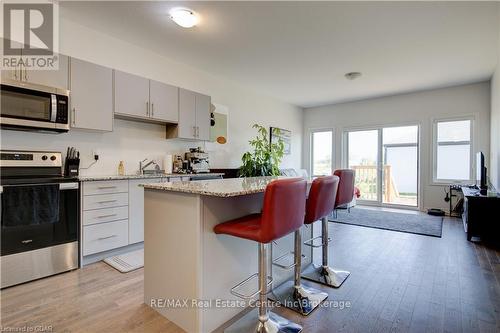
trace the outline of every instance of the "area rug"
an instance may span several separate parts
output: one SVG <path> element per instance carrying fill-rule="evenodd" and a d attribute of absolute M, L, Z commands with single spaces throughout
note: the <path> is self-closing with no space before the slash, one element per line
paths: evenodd
<path fill-rule="evenodd" d="M 330 221 L 347 224 L 403 232 L 424 235 L 437 237 L 441 237 L 442 233 L 442 228 L 443 218 L 439 217 L 422 214 L 411 214 L 388 211 L 358 208 L 352 208 L 350 213 L 345 210 L 338 210 L 337 217 L 333 216 L 329 218 Z"/>
<path fill-rule="evenodd" d="M 121 272 L 125 273 L 144 267 L 144 252 L 143 248 L 138 250 L 119 255 L 104 259 L 104 262 Z"/>

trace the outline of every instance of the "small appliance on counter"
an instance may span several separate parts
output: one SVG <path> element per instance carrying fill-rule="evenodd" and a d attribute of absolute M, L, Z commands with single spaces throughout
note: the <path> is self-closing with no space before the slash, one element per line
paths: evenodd
<path fill-rule="evenodd" d="M 64 175 L 70 177 L 76 177 L 79 175 L 80 157 L 80 153 L 73 147 L 68 147 L 67 149 L 67 153 L 65 161 L 65 169 Z"/>
<path fill-rule="evenodd" d="M 79 183 L 76 177 L 63 176 L 62 167 L 62 157 L 60 152 L 32 151 L 12 151 L 2 150 L 0 156 L 0 191 L 1 223 L 0 261 L 1 271 L 0 288 L 3 288 L 74 269 L 78 268 L 79 248 L 78 242 L 79 234 Z"/>
<path fill-rule="evenodd" d="M 209 161 L 209 157 L 207 152 L 206 154 L 200 147 L 197 148 L 190 148 L 190 151 L 185 153 L 185 158 L 188 162 L 188 169 L 192 173 L 210 173 Z"/>

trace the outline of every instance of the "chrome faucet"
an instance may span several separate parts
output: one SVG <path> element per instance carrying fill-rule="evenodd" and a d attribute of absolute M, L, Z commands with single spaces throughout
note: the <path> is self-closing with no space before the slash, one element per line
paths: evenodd
<path fill-rule="evenodd" d="M 157 166 L 156 169 L 160 168 L 159 167 L 157 163 L 153 160 L 150 161 L 145 164 L 142 164 L 148 160 L 146 157 L 145 159 L 139 162 L 139 171 L 141 175 L 144 175 L 144 169 L 148 167 L 149 165 L 154 164 Z"/>

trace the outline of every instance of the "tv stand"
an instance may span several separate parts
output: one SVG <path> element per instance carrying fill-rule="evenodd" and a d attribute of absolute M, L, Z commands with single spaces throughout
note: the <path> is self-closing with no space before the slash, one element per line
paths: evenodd
<path fill-rule="evenodd" d="M 481 193 L 481 190 L 463 186 L 461 190 L 464 196 L 464 201 L 462 219 L 467 238 L 470 241 L 474 237 L 482 237 L 480 238 L 493 237 L 498 238 L 500 231 L 500 224 L 498 220 L 498 210 L 500 206 L 500 198 L 498 195 L 494 197 L 489 197 Z"/>

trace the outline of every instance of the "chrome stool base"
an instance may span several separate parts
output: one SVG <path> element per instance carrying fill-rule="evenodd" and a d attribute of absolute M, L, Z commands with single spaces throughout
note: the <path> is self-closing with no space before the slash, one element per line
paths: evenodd
<path fill-rule="evenodd" d="M 319 290 L 301 284 L 297 289 L 293 281 L 287 281 L 278 287 L 273 289 L 272 293 L 268 294 L 269 299 L 277 302 L 284 306 L 297 312 L 303 315 L 308 315 L 329 296 L 328 294 Z"/>
<path fill-rule="evenodd" d="M 302 277 L 308 280 L 314 281 L 332 287 L 339 288 L 351 273 L 347 271 L 335 270 L 333 268 L 326 266 L 316 266 L 311 264 L 306 268 L 302 274 Z"/>
<path fill-rule="evenodd" d="M 224 330 L 224 333 L 300 333 L 303 328 L 299 325 L 270 311 L 268 313 L 268 319 L 265 323 L 261 323 L 258 319 L 259 316 L 258 309 L 254 309 Z"/>

